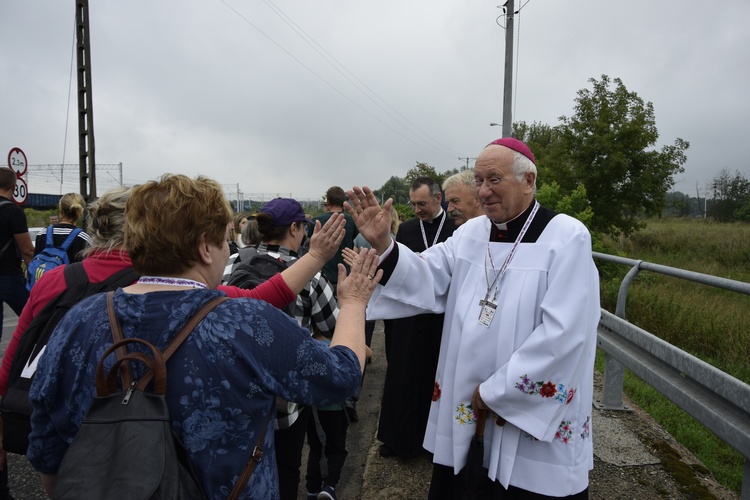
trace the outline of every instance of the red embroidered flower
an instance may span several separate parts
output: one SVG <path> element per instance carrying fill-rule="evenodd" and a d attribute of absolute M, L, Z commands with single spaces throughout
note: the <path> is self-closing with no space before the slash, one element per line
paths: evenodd
<path fill-rule="evenodd" d="M 436 402 L 441 396 L 441 392 L 439 384 L 437 381 L 435 381 L 433 393 L 432 398 L 432 402 Z"/>
<path fill-rule="evenodd" d="M 575 390 L 574 389 L 570 389 L 572 390 L 569 390 L 566 402 L 566 404 L 570 404 L 575 394 Z"/>
<path fill-rule="evenodd" d="M 539 393 L 543 397 L 554 397 L 557 392 L 556 385 L 551 382 L 546 382 L 541 388 Z"/>

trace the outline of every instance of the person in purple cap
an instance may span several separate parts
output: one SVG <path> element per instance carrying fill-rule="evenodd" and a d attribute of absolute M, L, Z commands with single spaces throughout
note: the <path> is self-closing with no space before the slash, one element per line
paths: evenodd
<path fill-rule="evenodd" d="M 290 265 L 299 258 L 298 251 L 305 234 L 305 223 L 310 223 L 301 206 L 296 200 L 289 198 L 277 198 L 264 205 L 256 215 L 261 241 L 258 247 L 258 253 L 270 255 Z M 274 435 L 277 465 L 279 476 L 280 500 L 297 499 L 301 460 L 310 408 L 278 401 Z M 333 334 L 339 309 L 332 285 L 319 271 L 297 296 L 292 312 L 299 325 L 310 330 L 311 334 L 314 328 L 324 336 L 330 338 Z"/>
<path fill-rule="evenodd" d="M 422 313 L 446 313 L 424 448 L 434 454 L 429 499 L 460 499 L 467 488 L 464 468 L 478 421 L 486 417 L 479 498 L 541 499 L 550 498 L 588 498 L 588 471 L 593 468 L 592 420 L 593 368 L 600 310 L 598 273 L 593 261 L 590 232 L 577 219 L 544 208 L 534 199 L 537 173 L 533 152 L 521 141 L 505 137 L 487 145 L 478 156 L 474 170 L 475 184 L 486 215 L 467 220 L 443 243 L 439 243 L 417 255 L 392 240 L 389 233 L 391 199 L 381 208 L 369 187 L 351 189 L 348 208 L 359 229 L 379 255 L 383 278 L 367 306 L 368 319 L 391 319 Z"/>

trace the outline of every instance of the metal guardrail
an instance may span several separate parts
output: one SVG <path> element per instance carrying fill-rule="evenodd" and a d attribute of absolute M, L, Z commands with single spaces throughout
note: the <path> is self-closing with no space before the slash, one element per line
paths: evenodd
<path fill-rule="evenodd" d="M 603 309 L 598 331 L 598 345 L 605 353 L 605 369 L 602 399 L 594 403 L 598 409 L 628 410 L 622 402 L 624 367 L 630 370 L 744 456 L 745 460 L 741 500 L 750 500 L 750 386 L 626 321 L 625 310 L 628 288 L 640 271 L 645 270 L 745 294 L 750 295 L 750 284 L 737 281 L 627 258 L 594 252 L 594 259 L 632 266 L 620 285 L 615 315 Z"/>

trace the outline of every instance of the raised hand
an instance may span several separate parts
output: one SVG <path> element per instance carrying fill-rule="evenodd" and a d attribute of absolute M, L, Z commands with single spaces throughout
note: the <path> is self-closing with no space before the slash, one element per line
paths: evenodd
<path fill-rule="evenodd" d="M 390 197 L 381 208 L 377 199 L 371 190 L 365 186 L 361 188 L 356 186 L 347 192 L 349 201 L 344 203 L 346 210 L 352 217 L 359 231 L 379 254 L 385 253 L 391 242 L 390 232 L 391 224 L 391 208 L 393 201 Z"/>
<path fill-rule="evenodd" d="M 349 275 L 347 276 L 343 264 L 339 264 L 339 276 L 337 292 L 339 301 L 342 305 L 348 301 L 355 301 L 367 304 L 376 286 L 382 277 L 383 271 L 377 269 L 378 263 L 378 256 L 376 252 L 369 249 L 363 248 L 357 256 L 351 266 Z"/>
<path fill-rule="evenodd" d="M 334 257 L 345 235 L 345 219 L 342 213 L 334 213 L 322 227 L 319 220 L 315 221 L 315 228 L 313 234 L 310 239 L 310 244 L 308 253 L 323 263 L 327 262 Z"/>
<path fill-rule="evenodd" d="M 342 257 L 345 264 L 350 267 L 354 264 L 356 258 L 359 252 L 359 248 L 355 246 L 352 248 L 344 247 L 342 250 Z"/>

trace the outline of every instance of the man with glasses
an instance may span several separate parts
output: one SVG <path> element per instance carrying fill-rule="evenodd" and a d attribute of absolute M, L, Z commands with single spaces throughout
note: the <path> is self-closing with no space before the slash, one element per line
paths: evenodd
<path fill-rule="evenodd" d="M 433 390 L 444 314 L 421 314 L 416 316 L 394 320 L 386 337 L 386 344 L 388 364 L 382 400 L 378 437 L 381 442 L 380 454 L 384 457 L 396 455 L 406 458 L 413 457 L 422 452 L 422 446 Z M 442 196 L 439 184 L 429 177 L 418 177 L 412 185 L 409 196 L 417 217 L 400 224 L 395 240 L 417 253 L 422 252 L 451 236 L 456 228 L 455 224 L 441 207 Z"/>

